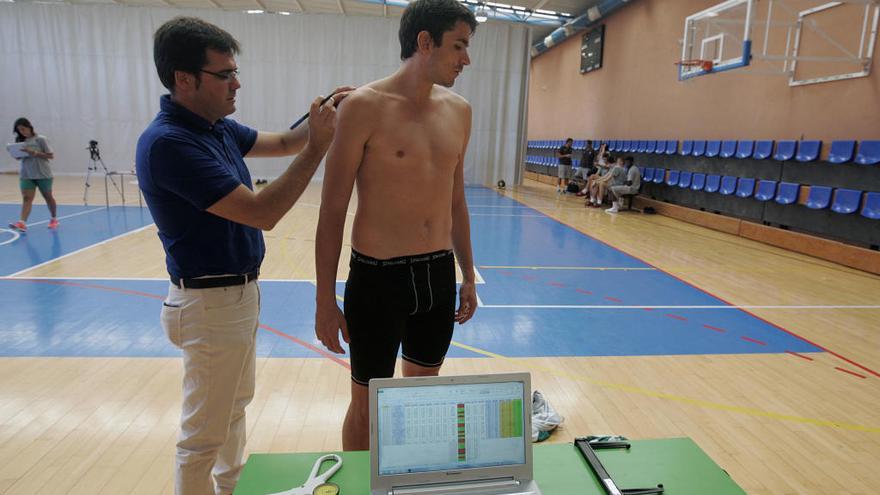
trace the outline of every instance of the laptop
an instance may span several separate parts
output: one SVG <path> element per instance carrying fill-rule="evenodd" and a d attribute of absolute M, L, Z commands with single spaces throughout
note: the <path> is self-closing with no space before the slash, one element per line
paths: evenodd
<path fill-rule="evenodd" d="M 530 376 L 527 372 L 478 375 L 374 379 L 369 382 L 371 495 L 541 495 L 533 476 L 531 433 L 531 397 Z"/>

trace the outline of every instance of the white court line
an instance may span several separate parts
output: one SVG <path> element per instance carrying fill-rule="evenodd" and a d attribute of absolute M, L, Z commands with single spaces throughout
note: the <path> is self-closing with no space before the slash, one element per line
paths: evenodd
<path fill-rule="evenodd" d="M 81 280 L 104 281 L 168 281 L 168 277 L 72 277 L 43 277 L 39 276 L 17 277 L 16 274 L 5 276 L 0 276 L 0 280 L 17 278 L 37 280 Z M 260 278 L 259 281 L 266 282 L 310 283 L 315 285 L 316 279 L 278 279 Z M 478 271 L 475 268 L 475 284 L 486 284 Z M 338 278 L 337 283 L 344 283 L 348 280 Z M 27 270 L 29 270 L 42 265 L 38 265 Z"/>
<path fill-rule="evenodd" d="M 17 230 L 13 229 L 0 228 L 0 232 L 7 232 L 12 234 L 13 236 L 12 238 L 6 241 L 2 242 L 0 242 L 0 246 L 2 246 L 13 242 L 19 238 L 20 234 Z"/>
<path fill-rule="evenodd" d="M 531 270 L 535 271 L 540 270 L 560 270 L 564 271 L 568 270 L 591 271 L 655 271 L 657 268 L 649 267 L 581 267 L 540 266 L 494 266 L 484 265 L 480 268 L 503 270 Z"/>
<path fill-rule="evenodd" d="M 527 215 L 515 214 L 507 214 L 475 213 L 470 213 L 470 216 L 480 216 L 503 217 L 521 217 L 544 218 L 550 218 L 545 215 L 533 215 L 525 214 Z"/>
<path fill-rule="evenodd" d="M 633 305 L 629 306 L 619 305 L 485 305 L 484 308 L 507 309 L 880 309 L 880 305 L 745 305 L 741 306 L 729 305 Z"/>
<path fill-rule="evenodd" d="M 58 220 L 60 220 L 75 217 L 81 215 L 103 210 L 107 209 L 105 206 L 97 208 L 76 213 L 59 217 L 58 216 Z M 36 222 L 28 225 L 28 227 L 36 225 L 48 224 L 49 220 L 43 220 L 45 221 Z"/>
<path fill-rule="evenodd" d="M 521 205 L 480 205 L 467 203 L 468 208 L 474 207 L 479 208 L 498 208 L 521 209 L 533 209 L 527 206 Z"/>
<path fill-rule="evenodd" d="M 33 270 L 65 258 L 72 256 L 81 252 L 110 242 L 117 239 L 139 232 L 155 225 L 151 223 L 143 227 L 118 235 L 95 244 L 90 245 L 61 256 L 16 272 L 3 278 L 11 278 L 16 277 L 28 271 Z"/>

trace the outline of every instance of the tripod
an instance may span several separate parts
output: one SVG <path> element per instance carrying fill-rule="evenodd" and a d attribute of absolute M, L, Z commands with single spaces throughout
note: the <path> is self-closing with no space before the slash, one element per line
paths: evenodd
<path fill-rule="evenodd" d="M 87 149 L 90 153 L 90 159 L 91 161 L 88 166 L 87 176 L 85 181 L 84 190 L 84 198 L 83 196 L 84 205 L 88 206 L 88 191 L 91 186 L 90 181 L 91 172 L 99 170 L 98 165 L 102 168 L 106 176 L 109 177 L 115 189 L 122 195 L 122 191 L 101 158 L 97 141 L 91 140 Z"/>

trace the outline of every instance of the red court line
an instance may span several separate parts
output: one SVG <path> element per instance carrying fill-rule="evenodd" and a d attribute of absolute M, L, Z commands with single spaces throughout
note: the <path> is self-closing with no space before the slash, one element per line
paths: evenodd
<path fill-rule="evenodd" d="M 808 356 L 800 354 L 796 352 L 792 351 L 784 351 L 787 353 L 806 360 L 813 361 L 814 361 L 814 359 Z"/>
<path fill-rule="evenodd" d="M 666 314 L 665 316 L 681 321 L 687 321 L 687 317 L 686 319 L 685 317 L 673 314 Z"/>
<path fill-rule="evenodd" d="M 562 288 L 566 287 L 565 284 L 557 282 L 549 282 L 549 285 L 560 288 Z"/>
<path fill-rule="evenodd" d="M 606 296 L 603 298 L 609 301 L 618 303 L 622 303 L 624 302 L 620 299 L 614 297 Z"/>
<path fill-rule="evenodd" d="M 298 338 L 275 329 L 264 324 L 259 324 L 260 327 L 286 339 L 290 340 L 327 358 L 351 370 L 351 366 L 346 362 L 332 354 L 321 349 Z"/>
<path fill-rule="evenodd" d="M 745 341 L 746 341 L 760 345 L 762 345 L 766 346 L 767 344 L 768 343 L 758 340 L 745 336 L 741 336 L 740 338 Z"/>
<path fill-rule="evenodd" d="M 577 292 L 582 294 L 591 295 L 594 293 L 588 290 L 577 288 L 576 291 Z"/>
<path fill-rule="evenodd" d="M 835 367 L 835 369 L 864 379 L 867 378 L 866 376 L 840 367 Z"/>
<path fill-rule="evenodd" d="M 648 262 L 626 251 L 594 237 L 588 234 L 564 221 L 541 212 L 535 208 L 515 198 L 506 196 L 496 191 L 492 191 L 498 195 L 509 199 L 546 216 L 549 219 L 566 226 L 597 242 L 639 261 L 650 267 L 679 281 L 730 306 L 736 306 L 728 301 L 702 288 Z M 741 311 L 775 328 L 818 348 L 848 363 L 874 375 L 880 378 L 880 372 L 875 371 L 821 345 L 754 314 L 747 310 L 737 307 L 737 311 Z"/>
<path fill-rule="evenodd" d="M 75 287 L 82 288 L 93 289 L 151 298 L 155 299 L 164 300 L 165 296 L 137 291 L 99 285 L 54 280 L 16 278 L 6 278 L 1 280 L 26 282 Z M 263 324 L 259 324 L 260 327 L 286 339 L 290 340 L 331 360 L 349 369 L 350 365 L 346 362 L 327 352 L 300 339 Z"/>
<path fill-rule="evenodd" d="M 703 327 L 720 333 L 724 333 L 727 331 L 724 329 L 705 324 L 703 324 Z"/>
<path fill-rule="evenodd" d="M 92 284 L 88 284 L 76 282 L 53 280 L 18 278 L 6 278 L 2 280 L 12 281 L 16 281 L 36 283 L 41 283 L 51 285 L 69 286 L 74 287 L 103 290 L 106 291 L 151 298 L 155 299 L 164 300 L 165 296 L 131 290 Z"/>

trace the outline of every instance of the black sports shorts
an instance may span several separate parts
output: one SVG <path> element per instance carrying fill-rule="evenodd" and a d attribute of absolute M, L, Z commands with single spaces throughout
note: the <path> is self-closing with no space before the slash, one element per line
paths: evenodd
<path fill-rule="evenodd" d="M 356 383 L 367 385 L 370 379 L 392 377 L 399 348 L 402 344 L 404 359 L 420 366 L 439 367 L 443 362 L 452 338 L 454 322 L 456 287 L 453 251 L 445 250 L 431 253 L 381 260 L 369 257 L 352 250 L 349 276 L 345 287 L 344 312 L 350 338 L 352 378 Z"/>

